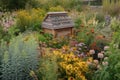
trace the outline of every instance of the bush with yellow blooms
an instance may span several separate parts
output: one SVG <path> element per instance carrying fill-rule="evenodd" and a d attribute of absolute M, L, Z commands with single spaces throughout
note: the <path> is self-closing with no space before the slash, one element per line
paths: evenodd
<path fill-rule="evenodd" d="M 41 9 L 37 8 L 37 9 L 32 8 L 34 9 L 26 10 L 21 10 L 17 11 L 17 27 L 21 30 L 19 31 L 23 32 L 28 29 L 37 30 L 41 29 L 40 28 L 41 23 L 45 15 L 45 11 Z"/>
<path fill-rule="evenodd" d="M 53 51 L 53 52 L 57 57 L 58 55 L 58 60 L 59 70 L 61 74 L 61 77 L 69 80 L 87 80 L 85 76 L 86 72 L 90 71 L 89 70 L 89 69 L 88 65 L 86 61 L 82 60 L 82 58 L 80 58 L 72 53 L 73 52 L 69 53 L 64 53 L 64 54 L 59 51 Z"/>

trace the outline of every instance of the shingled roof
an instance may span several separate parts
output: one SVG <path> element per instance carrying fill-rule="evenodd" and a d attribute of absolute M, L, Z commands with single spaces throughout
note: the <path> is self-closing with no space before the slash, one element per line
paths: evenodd
<path fill-rule="evenodd" d="M 44 20 L 43 19 L 42 27 L 44 28 L 53 29 L 57 29 L 64 28 L 73 27 L 74 25 L 74 23 L 70 17 L 68 16 L 67 12 L 51 12 L 47 13 L 47 14 Z"/>

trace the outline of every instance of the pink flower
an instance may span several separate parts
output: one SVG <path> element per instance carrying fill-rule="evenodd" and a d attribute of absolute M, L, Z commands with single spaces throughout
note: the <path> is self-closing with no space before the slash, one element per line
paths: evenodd
<path fill-rule="evenodd" d="M 95 50 L 91 50 L 88 52 L 92 55 L 95 54 Z"/>
<path fill-rule="evenodd" d="M 104 54 L 102 53 L 98 53 L 98 58 L 101 58 L 101 60 L 104 56 Z"/>
<path fill-rule="evenodd" d="M 104 49 L 104 50 L 108 50 L 109 48 L 109 46 L 105 46 Z"/>
<path fill-rule="evenodd" d="M 87 62 L 88 65 L 92 65 L 92 63 L 88 61 Z"/>

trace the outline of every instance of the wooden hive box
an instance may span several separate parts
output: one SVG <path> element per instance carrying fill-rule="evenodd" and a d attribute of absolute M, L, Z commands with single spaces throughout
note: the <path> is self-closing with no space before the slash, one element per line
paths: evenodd
<path fill-rule="evenodd" d="M 42 23 L 42 28 L 44 32 L 45 33 L 49 33 L 53 35 L 53 37 L 58 37 L 63 36 L 72 35 L 73 31 L 74 23 L 70 17 L 68 16 L 67 12 L 51 12 L 47 13 L 47 14 Z"/>

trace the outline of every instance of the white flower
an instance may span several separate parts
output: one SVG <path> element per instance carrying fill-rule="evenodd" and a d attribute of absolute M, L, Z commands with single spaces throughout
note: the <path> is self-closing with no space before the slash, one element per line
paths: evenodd
<path fill-rule="evenodd" d="M 102 69 L 100 65 L 97 65 L 97 69 L 101 70 Z"/>
<path fill-rule="evenodd" d="M 104 54 L 106 52 L 102 51 L 100 52 Z"/>
<path fill-rule="evenodd" d="M 99 61 L 97 60 L 93 60 L 93 61 L 95 64 L 99 64 Z"/>
<path fill-rule="evenodd" d="M 102 53 L 98 53 L 98 58 L 103 58 L 104 56 L 104 54 Z"/>
<path fill-rule="evenodd" d="M 108 57 L 105 57 L 104 60 L 108 60 Z"/>
<path fill-rule="evenodd" d="M 95 50 L 91 50 L 88 52 L 92 55 L 95 54 Z"/>
<path fill-rule="evenodd" d="M 102 62 L 102 65 L 107 66 L 108 64 L 108 62 Z"/>
<path fill-rule="evenodd" d="M 105 46 L 104 49 L 104 50 L 108 50 L 109 48 L 109 46 Z"/>

